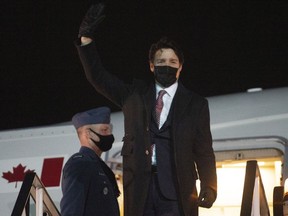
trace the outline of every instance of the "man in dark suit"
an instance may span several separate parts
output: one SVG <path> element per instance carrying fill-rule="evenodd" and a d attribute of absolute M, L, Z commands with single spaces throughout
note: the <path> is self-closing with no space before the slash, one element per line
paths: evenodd
<path fill-rule="evenodd" d="M 215 158 L 212 146 L 208 103 L 206 99 L 188 90 L 178 81 L 182 68 L 184 60 L 182 52 L 174 42 L 164 38 L 151 46 L 149 55 L 151 72 L 155 74 L 155 81 L 149 85 L 137 80 L 130 84 L 125 83 L 105 70 L 97 53 L 96 44 L 92 39 L 96 28 L 103 18 L 104 5 L 100 3 L 91 7 L 81 23 L 79 33 L 79 39 L 76 43 L 80 58 L 88 80 L 100 94 L 104 95 L 122 109 L 125 117 L 124 125 L 125 129 L 124 143 L 122 148 L 123 164 L 124 210 L 125 216 L 140 216 L 144 215 L 151 216 L 176 216 L 180 215 L 191 216 L 198 216 L 198 206 L 210 208 L 215 200 L 217 193 L 217 186 Z M 201 190 L 198 198 L 195 184 L 198 177 L 201 182 Z"/>
<path fill-rule="evenodd" d="M 111 148 L 114 141 L 114 137 L 111 133 L 110 114 L 110 109 L 107 107 L 100 107 L 95 109 L 90 110 L 74 115 L 72 119 L 73 124 L 76 128 L 81 146 L 79 152 L 72 155 L 66 163 L 63 170 L 62 183 L 62 188 L 63 196 L 60 204 L 62 216 L 89 216 L 93 215 L 102 216 L 118 216 L 120 215 L 117 197 L 119 196 L 119 192 L 116 180 L 114 174 L 111 170 L 100 157 L 103 152 L 107 151 Z M 93 139 L 88 138 L 90 133 L 95 134 Z"/>

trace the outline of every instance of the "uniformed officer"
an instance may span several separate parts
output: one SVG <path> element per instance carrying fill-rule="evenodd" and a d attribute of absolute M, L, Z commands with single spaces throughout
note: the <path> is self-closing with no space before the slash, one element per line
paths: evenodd
<path fill-rule="evenodd" d="M 63 197 L 60 204 L 62 216 L 82 216 L 86 215 L 107 216 L 120 216 L 117 198 L 120 194 L 114 174 L 111 170 L 100 157 L 102 152 L 108 151 L 112 146 L 114 139 L 112 132 L 112 127 L 110 123 L 110 109 L 107 107 L 100 107 L 98 108 L 79 113 L 73 116 L 72 121 L 77 131 L 81 146 L 79 152 L 72 155 L 64 166 L 62 180 L 62 187 Z M 93 139 L 89 139 L 88 137 L 93 137 Z M 92 133 L 93 135 L 87 136 Z"/>

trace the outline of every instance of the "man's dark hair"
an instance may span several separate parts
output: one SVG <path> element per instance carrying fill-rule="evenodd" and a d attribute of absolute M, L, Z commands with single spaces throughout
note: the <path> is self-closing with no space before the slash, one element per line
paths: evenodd
<path fill-rule="evenodd" d="M 165 48 L 169 48 L 173 49 L 175 53 L 179 59 L 180 64 L 183 64 L 184 62 L 184 56 L 182 51 L 178 44 L 174 41 L 166 37 L 162 37 L 159 41 L 151 45 L 149 52 L 149 60 L 150 62 L 154 62 L 155 54 L 158 50 Z"/>

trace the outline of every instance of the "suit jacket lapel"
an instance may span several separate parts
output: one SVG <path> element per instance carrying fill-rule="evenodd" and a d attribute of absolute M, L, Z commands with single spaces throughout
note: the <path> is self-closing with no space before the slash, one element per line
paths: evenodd
<path fill-rule="evenodd" d="M 143 95 L 143 99 L 146 112 L 146 117 L 147 125 L 149 125 L 151 120 L 151 112 L 154 119 L 155 117 L 154 107 L 155 105 L 155 96 L 156 92 L 154 82 L 148 89 L 146 93 Z"/>
<path fill-rule="evenodd" d="M 191 101 L 192 100 L 192 96 L 190 94 L 189 95 L 187 90 L 179 81 L 179 84 L 176 93 L 174 97 L 172 107 L 173 105 L 173 118 L 172 116 L 173 125 L 177 126 L 177 125 L 182 118 L 185 118 L 185 110 L 187 106 Z"/>

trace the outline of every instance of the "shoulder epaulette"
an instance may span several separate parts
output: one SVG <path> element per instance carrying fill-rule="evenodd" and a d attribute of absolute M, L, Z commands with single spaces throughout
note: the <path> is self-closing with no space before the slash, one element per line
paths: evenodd
<path fill-rule="evenodd" d="M 80 154 L 74 154 L 76 155 L 72 156 L 72 159 L 84 158 L 84 155 Z"/>

